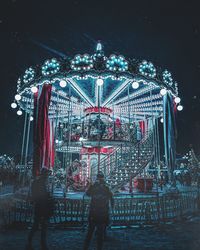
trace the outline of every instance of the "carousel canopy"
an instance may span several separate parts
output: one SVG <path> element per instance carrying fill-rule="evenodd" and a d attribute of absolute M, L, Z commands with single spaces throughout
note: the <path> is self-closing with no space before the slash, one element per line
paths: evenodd
<path fill-rule="evenodd" d="M 67 118 L 70 114 L 75 118 L 83 116 L 85 110 L 91 107 L 105 107 L 111 109 L 113 117 L 120 117 L 125 119 L 144 120 L 150 117 L 162 117 L 163 105 L 163 97 L 168 91 L 173 95 L 175 102 L 179 105 L 178 110 L 182 109 L 178 95 L 178 87 L 170 72 L 165 69 L 163 70 L 156 66 L 150 61 L 127 58 L 119 54 L 113 54 L 106 57 L 103 50 L 102 44 L 98 42 L 95 53 L 91 55 L 87 54 L 77 55 L 70 59 L 59 59 L 55 58 L 46 60 L 42 65 L 38 65 L 34 67 L 30 66 L 18 80 L 17 85 L 17 92 L 15 96 L 15 100 L 11 105 L 12 108 L 18 108 L 17 114 L 21 115 L 23 111 L 33 114 L 33 93 L 37 92 L 43 84 L 52 84 L 52 93 L 49 111 L 49 118 L 58 118 L 63 119 Z"/>

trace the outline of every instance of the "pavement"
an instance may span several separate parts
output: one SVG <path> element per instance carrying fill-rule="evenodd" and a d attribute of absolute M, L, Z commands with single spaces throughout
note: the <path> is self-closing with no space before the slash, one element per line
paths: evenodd
<path fill-rule="evenodd" d="M 114 228 L 108 229 L 108 239 L 104 243 L 104 250 L 200 250 L 200 215 L 185 221 L 178 223 L 156 226 L 143 226 L 128 228 Z M 49 250 L 81 250 L 83 245 L 86 230 L 78 229 L 57 229 L 49 228 L 48 233 L 48 242 Z M 0 250 L 24 250 L 29 229 L 28 230 L 12 228 L 14 229 L 9 229 L 0 232 Z M 38 231 L 35 236 L 33 244 L 35 250 L 39 250 L 39 239 L 40 235 Z M 95 249 L 95 236 L 90 249 Z"/>

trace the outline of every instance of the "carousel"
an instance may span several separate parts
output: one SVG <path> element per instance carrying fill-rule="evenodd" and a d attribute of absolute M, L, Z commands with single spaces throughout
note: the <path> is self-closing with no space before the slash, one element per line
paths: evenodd
<path fill-rule="evenodd" d="M 157 67 L 150 61 L 127 58 L 119 54 L 105 55 L 102 43 L 98 42 L 94 54 L 78 54 L 71 58 L 54 58 L 46 60 L 43 64 L 28 68 L 17 82 L 17 92 L 11 107 L 17 111 L 18 116 L 24 115 L 24 128 L 22 148 L 22 157 L 26 166 L 31 135 L 30 131 L 33 131 L 33 177 L 38 176 L 42 167 L 54 170 L 55 162 L 55 157 L 60 159 L 60 166 L 66 174 L 64 180 L 66 186 L 76 190 L 84 190 L 90 182 L 93 182 L 98 171 L 103 171 L 107 182 L 114 192 L 133 182 L 136 187 L 141 185 L 150 166 L 154 166 L 159 177 L 161 167 L 160 152 L 160 136 L 164 136 L 165 165 L 170 179 L 174 178 L 172 174 L 175 166 L 175 149 L 176 129 L 175 122 L 176 110 L 181 111 L 183 107 L 178 96 L 178 86 L 172 75 L 168 70 Z M 151 188 L 151 179 L 149 176 L 147 186 Z"/>

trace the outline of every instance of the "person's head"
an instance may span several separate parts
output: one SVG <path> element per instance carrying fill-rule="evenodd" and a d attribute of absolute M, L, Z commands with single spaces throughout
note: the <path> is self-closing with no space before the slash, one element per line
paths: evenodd
<path fill-rule="evenodd" d="M 102 172 L 98 172 L 97 176 L 97 180 L 101 183 L 104 182 L 104 174 Z"/>

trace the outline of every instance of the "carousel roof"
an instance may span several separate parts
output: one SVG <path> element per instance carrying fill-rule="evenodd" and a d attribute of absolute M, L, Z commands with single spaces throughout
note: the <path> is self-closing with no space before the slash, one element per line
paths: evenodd
<path fill-rule="evenodd" d="M 105 107 L 112 109 L 114 116 L 120 116 L 126 118 L 131 115 L 135 120 L 142 120 L 153 116 L 158 117 L 162 117 L 163 101 L 163 96 L 168 91 L 173 95 L 177 104 L 181 101 L 178 95 L 178 87 L 176 82 L 169 71 L 165 69 L 163 70 L 156 66 L 151 62 L 144 60 L 138 60 L 131 58 L 126 58 L 119 54 L 113 54 L 109 56 L 104 55 L 102 44 L 98 43 L 94 55 L 87 54 L 77 55 L 70 59 L 57 59 L 55 58 L 46 60 L 42 65 L 38 65 L 34 67 L 29 67 L 22 76 L 18 79 L 17 86 L 17 93 L 15 96 L 15 103 L 11 104 L 12 108 L 19 107 L 18 114 L 22 114 L 21 109 L 29 113 L 33 113 L 33 93 L 37 91 L 44 84 L 52 84 L 52 94 L 49 112 L 49 118 L 61 117 L 66 118 L 71 111 L 73 117 L 82 116 L 85 108 L 98 106 Z"/>

